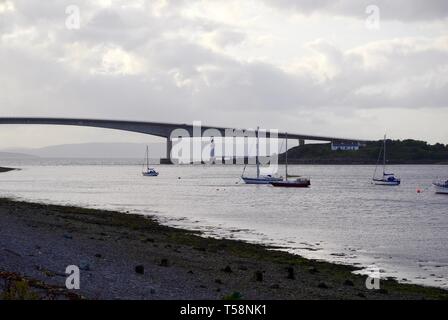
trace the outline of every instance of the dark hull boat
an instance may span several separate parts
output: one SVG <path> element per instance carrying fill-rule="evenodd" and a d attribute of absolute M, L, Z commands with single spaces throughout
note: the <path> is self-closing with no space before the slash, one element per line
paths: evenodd
<path fill-rule="evenodd" d="M 309 179 L 303 178 L 302 179 L 292 180 L 288 180 L 275 182 L 271 182 L 271 186 L 272 185 L 275 187 L 296 188 L 306 188 L 310 186 L 311 184 Z"/>
<path fill-rule="evenodd" d="M 269 176 L 259 176 L 258 178 L 256 177 L 251 178 L 247 177 L 242 177 L 242 180 L 247 184 L 269 184 L 276 181 L 282 181 L 282 178 L 280 178 Z"/>

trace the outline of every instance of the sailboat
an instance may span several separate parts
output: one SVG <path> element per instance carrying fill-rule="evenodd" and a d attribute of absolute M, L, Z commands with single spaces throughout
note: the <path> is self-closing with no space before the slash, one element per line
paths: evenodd
<path fill-rule="evenodd" d="M 146 171 L 142 171 L 142 175 L 145 176 L 149 176 L 154 177 L 159 175 L 159 174 L 155 169 L 150 167 L 149 164 L 149 149 L 147 145 L 146 150 Z"/>
<path fill-rule="evenodd" d="M 260 172 L 259 151 L 259 127 L 257 127 L 256 134 L 256 177 L 245 177 L 244 174 L 246 166 L 244 168 L 241 178 L 246 184 L 268 184 L 274 181 L 280 181 L 283 179 L 278 177 L 274 177 L 270 175 L 261 175 Z"/>
<path fill-rule="evenodd" d="M 381 178 L 376 178 L 376 173 L 378 165 L 377 161 L 377 165 L 375 168 L 374 174 L 372 179 L 372 183 L 376 185 L 396 186 L 400 185 L 401 181 L 400 178 L 395 177 L 394 173 L 387 173 L 386 168 L 386 135 L 384 135 L 383 146 L 383 147 L 379 154 L 378 161 L 382 150 L 383 152 L 383 174 Z"/>
<path fill-rule="evenodd" d="M 287 132 L 286 135 L 286 142 L 285 163 L 285 180 L 271 182 L 270 184 L 276 187 L 300 188 L 304 188 L 309 187 L 311 183 L 309 178 L 301 177 L 300 176 L 295 179 L 291 180 L 288 179 L 289 175 L 288 174 L 288 141 Z"/>
<path fill-rule="evenodd" d="M 437 181 L 433 182 L 433 186 L 435 187 L 435 193 L 440 194 L 448 194 L 448 179 L 445 181 Z"/>

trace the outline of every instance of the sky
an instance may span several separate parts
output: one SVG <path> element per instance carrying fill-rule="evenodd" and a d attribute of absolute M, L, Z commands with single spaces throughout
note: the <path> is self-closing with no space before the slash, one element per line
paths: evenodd
<path fill-rule="evenodd" d="M 371 139 L 380 139 L 385 132 L 393 139 L 411 138 L 448 144 L 448 1 L 444 0 L 355 0 L 234 0 L 219 1 L 179 0 L 48 0 L 44 1 L 0 0 L 0 116 L 72 117 L 189 123 L 200 120 L 205 125 L 253 128 L 257 126 L 297 133 Z M 100 142 L 155 142 L 157 138 L 139 134 L 92 128 L 2 125 L 0 129 L 0 148 L 23 147 L 37 147 L 65 143 Z"/>

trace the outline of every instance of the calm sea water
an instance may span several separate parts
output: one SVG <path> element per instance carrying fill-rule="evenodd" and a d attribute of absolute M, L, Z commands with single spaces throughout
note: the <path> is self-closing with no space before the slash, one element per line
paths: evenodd
<path fill-rule="evenodd" d="M 448 176 L 448 166 L 426 165 L 410 166 L 393 166 L 389 168 L 402 178 L 402 185 L 398 187 L 372 186 L 370 180 L 374 166 L 289 166 L 292 174 L 302 174 L 312 178 L 312 187 L 308 189 L 284 189 L 267 186 L 243 185 L 239 179 L 242 170 L 242 166 L 157 166 L 161 176 L 154 178 L 141 176 L 141 167 L 138 160 L 54 160 L 2 161 L 2 165 L 20 167 L 24 170 L 0 174 L 0 196 L 57 204 L 69 204 L 87 207 L 111 209 L 155 216 L 163 223 L 203 231 L 214 236 L 240 239 L 280 246 L 303 256 L 362 266 L 375 265 L 380 267 L 384 276 L 391 276 L 404 281 L 448 288 L 448 196 L 435 194 L 431 187 L 432 179 Z"/>

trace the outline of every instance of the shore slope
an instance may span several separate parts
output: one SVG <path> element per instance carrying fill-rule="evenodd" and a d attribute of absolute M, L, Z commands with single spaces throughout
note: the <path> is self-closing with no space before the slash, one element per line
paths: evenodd
<path fill-rule="evenodd" d="M 381 280 L 381 290 L 366 290 L 365 277 L 352 274 L 353 267 L 305 259 L 299 256 L 273 250 L 260 245 L 248 244 L 240 241 L 205 238 L 197 233 L 161 225 L 153 218 L 116 212 L 13 201 L 9 199 L 0 199 L 0 277 L 9 281 L 0 281 L 0 298 L 20 279 L 25 279 L 33 297 L 61 299 L 83 297 L 90 299 L 220 299 L 231 298 L 256 299 L 448 299 L 448 291 L 440 289 L 407 284 L 400 284 L 393 280 Z M 69 264 L 81 267 L 81 290 L 67 292 L 63 289 L 66 281 L 65 269 Z M 9 289 L 3 283 L 9 283 Z"/>

